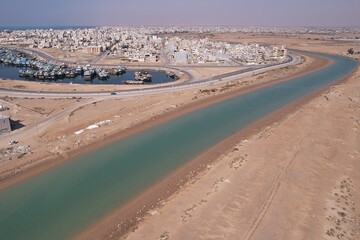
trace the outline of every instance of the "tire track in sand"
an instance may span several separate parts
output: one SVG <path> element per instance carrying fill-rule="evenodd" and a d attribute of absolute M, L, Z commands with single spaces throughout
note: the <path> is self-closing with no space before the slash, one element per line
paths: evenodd
<path fill-rule="evenodd" d="M 298 143 L 295 151 L 293 155 L 288 162 L 284 164 L 284 165 L 280 170 L 273 183 L 268 195 L 254 220 L 251 224 L 249 228 L 246 232 L 241 239 L 246 240 L 248 240 L 252 238 L 256 232 L 259 226 L 262 222 L 268 210 L 270 209 L 271 205 L 277 194 L 281 185 L 281 180 L 284 174 L 288 168 L 293 162 L 298 153 L 300 152 L 302 143 L 304 138 L 305 138 L 311 135 L 309 133 L 309 135 L 301 137 Z"/>

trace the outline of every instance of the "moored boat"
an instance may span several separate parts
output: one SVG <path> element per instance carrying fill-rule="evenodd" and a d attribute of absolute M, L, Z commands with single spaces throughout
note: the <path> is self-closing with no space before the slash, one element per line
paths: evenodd
<path fill-rule="evenodd" d="M 167 72 L 166 70 L 166 75 L 171 78 L 175 78 L 176 75 L 175 74 L 173 71 L 168 70 Z"/>
<path fill-rule="evenodd" d="M 144 84 L 144 81 L 138 80 L 127 80 L 126 79 L 125 84 L 134 85 L 139 85 Z"/>

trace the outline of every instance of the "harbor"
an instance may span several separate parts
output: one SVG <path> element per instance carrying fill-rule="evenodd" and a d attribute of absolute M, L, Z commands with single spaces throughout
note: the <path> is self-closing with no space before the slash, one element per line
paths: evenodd
<path fill-rule="evenodd" d="M 33 57 L 19 51 L 0 48 L 0 78 L 15 80 L 37 81 L 76 84 L 155 84 L 171 82 L 178 79 L 174 73 L 170 71 L 138 70 L 129 70 L 124 66 L 120 66 L 108 68 L 94 67 L 88 64 L 84 66 L 79 65 L 75 66 L 69 66 L 65 64 L 56 64 L 56 63 L 40 61 Z"/>

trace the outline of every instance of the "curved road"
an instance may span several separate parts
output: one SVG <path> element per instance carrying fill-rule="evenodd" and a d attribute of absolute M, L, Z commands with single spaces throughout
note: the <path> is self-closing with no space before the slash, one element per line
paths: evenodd
<path fill-rule="evenodd" d="M 275 69 L 282 68 L 291 65 L 298 64 L 300 60 L 299 56 L 292 55 L 291 61 L 273 66 L 270 66 L 255 70 L 247 71 L 245 72 L 242 70 L 237 71 L 198 81 L 188 82 L 180 84 L 175 84 L 171 86 L 161 86 L 144 89 L 117 91 L 115 96 L 110 94 L 110 92 L 83 92 L 79 93 L 69 92 L 44 92 L 30 91 L 16 90 L 0 89 L 0 95 L 12 97 L 33 98 L 62 98 L 77 97 L 88 98 L 86 101 L 78 103 L 53 115 L 40 120 L 30 125 L 23 128 L 19 131 L 14 131 L 3 136 L 0 141 L 0 147 L 4 147 L 8 145 L 8 142 L 15 139 L 18 140 L 23 140 L 24 137 L 36 134 L 40 135 L 54 122 L 78 108 L 85 105 L 90 104 L 94 101 L 98 101 L 109 98 L 116 97 L 122 97 L 158 93 L 178 91 L 192 88 L 200 86 L 206 86 L 214 84 L 221 83 L 245 77 Z"/>
<path fill-rule="evenodd" d="M 301 60 L 299 56 L 295 55 L 290 55 L 289 60 L 286 62 L 254 69 L 250 69 L 240 70 L 215 76 L 205 79 L 197 79 L 190 73 L 179 67 L 166 67 L 168 68 L 182 72 L 188 76 L 189 80 L 183 83 L 174 83 L 173 85 L 159 86 L 143 89 L 123 90 L 115 92 L 116 96 L 130 96 L 146 94 L 170 92 L 189 89 L 200 86 L 206 86 L 214 84 L 221 83 L 257 74 L 276 69 L 298 64 Z M 86 92 L 59 92 L 39 91 L 35 91 L 13 90 L 0 88 L 0 95 L 12 97 L 33 97 L 56 98 L 80 97 L 84 98 L 109 97 L 115 97 L 114 95 L 110 95 L 110 91 Z M 158 64 L 157 67 L 161 67 Z"/>

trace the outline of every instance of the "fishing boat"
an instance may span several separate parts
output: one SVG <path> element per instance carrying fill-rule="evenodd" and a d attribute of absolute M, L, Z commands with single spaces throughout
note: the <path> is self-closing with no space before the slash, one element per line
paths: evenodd
<path fill-rule="evenodd" d="M 105 70 L 101 70 L 98 74 L 98 78 L 101 80 L 105 80 L 109 78 L 109 73 Z"/>
<path fill-rule="evenodd" d="M 65 75 L 64 71 L 60 70 L 59 70 L 56 72 L 57 78 L 61 79 L 65 77 Z"/>
<path fill-rule="evenodd" d="M 50 73 L 50 79 L 55 80 L 57 78 L 56 73 L 57 72 L 53 71 L 51 72 Z"/>
<path fill-rule="evenodd" d="M 119 67 L 113 68 L 112 71 L 114 75 L 120 75 L 125 73 L 127 69 L 126 67 L 120 66 Z"/>
<path fill-rule="evenodd" d="M 166 70 L 166 75 L 171 78 L 175 78 L 176 75 L 175 74 L 173 71 L 168 70 L 167 72 Z"/>
<path fill-rule="evenodd" d="M 44 74 L 44 79 L 50 79 L 50 72 L 46 71 L 44 71 L 43 76 Z"/>
<path fill-rule="evenodd" d="M 25 77 L 26 75 L 26 71 L 24 69 L 20 69 L 19 72 L 19 77 Z"/>
<path fill-rule="evenodd" d="M 83 72 L 83 68 L 81 66 L 77 66 L 75 70 L 78 75 L 81 75 Z"/>
<path fill-rule="evenodd" d="M 125 84 L 134 85 L 140 85 L 146 83 L 144 81 L 138 80 L 127 80 L 126 79 Z"/>
<path fill-rule="evenodd" d="M 33 79 L 34 77 L 35 72 L 34 71 L 29 69 L 30 70 L 26 70 L 25 77 L 27 77 Z"/>
<path fill-rule="evenodd" d="M 44 72 L 41 70 L 40 69 L 37 73 L 37 78 L 41 80 L 44 80 L 45 78 Z"/>
<path fill-rule="evenodd" d="M 147 72 L 142 70 L 140 71 L 135 72 L 135 80 L 140 81 L 147 82 L 151 82 L 151 80 L 152 76 Z"/>
<path fill-rule="evenodd" d="M 87 80 L 91 80 L 92 79 L 92 75 L 90 70 L 86 70 L 84 73 L 84 79 Z"/>

